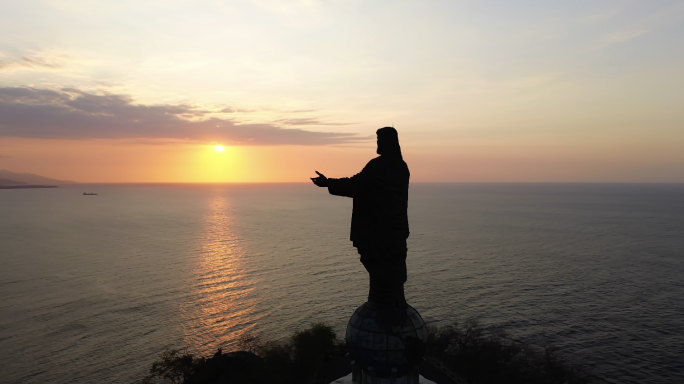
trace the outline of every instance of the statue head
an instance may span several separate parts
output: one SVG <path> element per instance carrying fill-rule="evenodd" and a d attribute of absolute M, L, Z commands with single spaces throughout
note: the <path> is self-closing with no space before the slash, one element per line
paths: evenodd
<path fill-rule="evenodd" d="M 402 157 L 401 150 L 398 139 L 398 134 L 395 128 L 391 127 L 384 127 L 376 130 L 377 138 L 377 154 L 384 156 L 397 156 L 400 158 Z"/>

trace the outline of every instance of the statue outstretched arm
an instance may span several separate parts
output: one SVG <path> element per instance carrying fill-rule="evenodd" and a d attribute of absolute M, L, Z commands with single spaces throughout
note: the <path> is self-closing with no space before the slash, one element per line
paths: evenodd
<path fill-rule="evenodd" d="M 341 178 L 337 179 L 333 178 L 328 178 L 317 171 L 316 172 L 319 176 L 315 178 L 311 178 L 315 185 L 322 187 L 327 187 L 330 194 L 339 196 L 343 196 L 353 198 L 356 196 L 363 187 L 365 181 L 370 175 L 368 164 L 362 171 L 351 177 L 347 178 Z"/>
<path fill-rule="evenodd" d="M 328 190 L 330 194 L 339 196 L 343 196 L 353 198 L 358 187 L 358 179 L 354 179 L 356 176 L 350 178 L 328 179 Z"/>

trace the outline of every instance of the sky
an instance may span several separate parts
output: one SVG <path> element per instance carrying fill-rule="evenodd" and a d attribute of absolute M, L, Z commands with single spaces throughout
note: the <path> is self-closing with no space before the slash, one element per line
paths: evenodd
<path fill-rule="evenodd" d="M 306 182 L 317 170 L 332 178 L 355 175 L 375 155 L 375 130 L 384 126 L 395 126 L 414 182 L 684 182 L 684 0 L 498 1 L 490 0 L 409 1 L 301 0 L 121 0 L 113 1 L 83 0 L 0 0 L 0 169 L 84 182 Z"/>

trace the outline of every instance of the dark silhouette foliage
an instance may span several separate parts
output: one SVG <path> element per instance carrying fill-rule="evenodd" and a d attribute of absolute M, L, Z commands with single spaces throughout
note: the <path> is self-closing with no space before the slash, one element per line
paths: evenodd
<path fill-rule="evenodd" d="M 586 375 L 581 372 L 580 368 L 561 359 L 549 347 L 542 349 L 529 346 L 509 339 L 502 333 L 495 334 L 487 332 L 474 321 L 469 321 L 462 325 L 456 323 L 450 326 L 436 327 L 428 327 L 429 335 L 426 354 L 440 361 L 448 368 L 469 383 L 489 384 L 582 384 L 590 382 Z"/>
<path fill-rule="evenodd" d="M 153 363 L 148 375 L 143 380 L 143 384 L 151 384 L 159 382 L 163 382 L 177 384 L 185 383 L 192 374 L 207 361 L 202 357 L 197 358 L 192 355 L 187 353 L 187 350 L 169 350 L 162 353 L 158 360 Z"/>
<path fill-rule="evenodd" d="M 246 335 L 237 342 L 242 351 L 224 353 L 219 349 L 211 358 L 195 357 L 185 351 L 173 350 L 164 352 L 152 365 L 149 375 L 143 380 L 144 384 L 162 383 L 185 384 L 218 384 L 229 383 L 252 384 L 327 384 L 336 377 L 324 377 L 324 367 L 329 360 L 344 353 L 344 348 L 331 327 L 318 323 L 307 329 L 295 332 L 287 341 L 262 343 L 258 338 Z M 429 327 L 428 342 L 423 346 L 426 356 L 435 359 L 465 381 L 474 384 L 588 384 L 590 380 L 579 367 L 561 359 L 552 348 L 536 348 L 507 338 L 504 333 L 489 333 L 474 321 L 442 327 Z M 423 362 L 424 367 L 430 363 Z"/>
<path fill-rule="evenodd" d="M 185 384 L 221 384 L 225 383 L 258 384 L 300 384 L 305 383 L 318 384 L 323 383 L 322 368 L 331 355 L 339 351 L 339 342 L 336 334 L 331 327 L 317 323 L 307 329 L 295 332 L 288 341 L 280 343 L 261 343 L 259 339 L 248 335 L 239 340 L 238 345 L 244 350 L 224 354 L 220 348 L 211 358 L 196 357 L 178 350 L 165 351 L 153 364 L 149 374 L 144 380 L 144 384 L 162 383 Z"/>

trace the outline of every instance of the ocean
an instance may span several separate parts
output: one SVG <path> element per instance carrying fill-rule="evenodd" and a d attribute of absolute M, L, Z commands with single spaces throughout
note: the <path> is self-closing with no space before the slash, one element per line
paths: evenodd
<path fill-rule="evenodd" d="M 193 353 L 212 354 L 219 346 L 229 351 L 241 337 L 251 335 L 266 340 L 280 340 L 316 321 L 332 325 L 341 337 L 349 317 L 366 299 L 369 279 L 348 239 L 352 199 L 333 196 L 311 184 L 103 185 L 71 185 L 55 189 L 0 190 L 0 383 L 135 383 L 143 377 L 158 354 L 168 348 L 186 348 Z M 475 319 L 485 327 L 539 347 L 550 346 L 604 383 L 684 383 L 684 184 L 414 184 L 410 186 L 407 301 L 431 324 L 441 325 Z M 93 191 L 97 196 L 81 195 Z"/>

